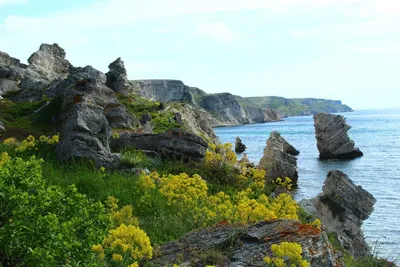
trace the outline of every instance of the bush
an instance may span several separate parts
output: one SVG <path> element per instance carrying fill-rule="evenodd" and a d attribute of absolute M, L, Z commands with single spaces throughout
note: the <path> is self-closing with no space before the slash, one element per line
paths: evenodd
<path fill-rule="evenodd" d="M 1 157 L 0 170 L 0 264 L 16 266 L 51 266 L 94 262 L 94 254 L 91 250 L 91 246 L 99 242 L 105 235 L 110 222 L 106 209 L 100 202 L 93 202 L 78 192 L 74 185 L 64 189 L 54 186 L 47 186 L 42 177 L 41 163 L 44 162 L 33 157 L 26 161 L 19 158 L 12 159 L 4 152 Z"/>

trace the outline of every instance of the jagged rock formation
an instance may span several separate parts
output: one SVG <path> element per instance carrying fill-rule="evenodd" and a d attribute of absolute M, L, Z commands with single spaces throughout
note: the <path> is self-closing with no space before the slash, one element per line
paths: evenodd
<path fill-rule="evenodd" d="M 106 79 L 105 75 L 90 66 L 82 68 L 78 68 L 71 73 L 66 79 L 59 83 L 53 89 L 52 94 L 61 97 L 63 105 L 61 118 L 62 124 L 60 134 L 60 142 L 56 148 L 57 156 L 60 161 L 66 161 L 75 158 L 85 158 L 94 160 L 98 166 L 103 166 L 109 168 L 117 167 L 119 162 L 119 155 L 111 153 L 109 146 L 110 135 L 111 130 L 107 115 L 112 124 L 120 126 L 123 124 L 129 125 L 133 120 L 117 102 L 115 98 L 112 90 L 105 85 Z M 123 122 L 120 120 L 123 118 L 127 119 Z M 106 111 L 103 107 L 107 107 Z"/>
<path fill-rule="evenodd" d="M 258 167 L 266 170 L 267 179 L 270 180 L 280 177 L 280 178 L 284 178 L 288 177 L 291 178 L 293 183 L 296 183 L 298 178 L 297 164 L 297 160 L 295 156 L 299 154 L 299 151 L 297 150 L 282 137 L 279 132 L 273 131 L 270 135 L 266 143 L 266 146 L 264 150 L 264 154 L 259 163 Z"/>
<path fill-rule="evenodd" d="M 355 143 L 349 137 L 347 133 L 351 126 L 347 124 L 344 117 L 340 115 L 336 115 L 324 113 L 319 113 L 314 116 L 314 124 L 318 150 L 319 150 L 321 160 L 322 159 L 330 159 L 334 158 L 345 159 L 349 159 L 362 156 L 364 154 L 357 148 L 355 148 Z"/>
<path fill-rule="evenodd" d="M 215 143 L 218 143 L 218 139 L 214 132 L 212 128 L 213 122 L 212 124 L 212 119 L 209 114 L 205 111 L 189 104 L 185 104 L 178 109 L 172 109 L 173 112 L 179 112 L 181 116 L 181 120 L 186 127 L 187 131 L 204 138 L 205 140 L 209 140 Z"/>
<path fill-rule="evenodd" d="M 126 92 L 130 90 L 132 86 L 128 79 L 127 74 L 124 63 L 121 59 L 122 58 L 118 58 L 108 66 L 110 71 L 106 74 L 107 78 L 106 85 L 112 89 L 116 92 Z"/>
<path fill-rule="evenodd" d="M 236 137 L 235 144 L 235 152 L 240 153 L 244 152 L 246 150 L 246 146 L 244 145 L 239 137 Z"/>
<path fill-rule="evenodd" d="M 66 55 L 64 50 L 56 44 L 50 45 L 46 44 L 42 44 L 37 52 L 33 53 L 28 60 L 29 65 L 21 64 L 19 60 L 11 57 L 7 53 L 0 52 L 0 95 L 12 91 L 23 91 L 15 97 L 16 100 L 25 102 L 32 101 L 36 101 L 40 100 L 50 86 L 67 77 L 68 73 L 73 70 L 73 66 L 65 58 Z"/>
<path fill-rule="evenodd" d="M 272 256 L 271 245 L 282 242 L 296 242 L 301 244 L 303 249 L 303 257 L 309 260 L 311 266 L 344 266 L 343 262 L 341 261 L 329 242 L 326 234 L 317 229 L 306 225 L 301 225 L 298 221 L 284 220 L 280 219 L 266 222 L 262 222 L 252 225 L 219 225 L 209 228 L 191 232 L 176 241 L 171 242 L 155 249 L 153 263 L 157 266 L 171 265 L 177 262 L 181 262 L 181 266 L 202 266 L 218 264 L 219 267 L 260 266 L 266 266 L 262 259 L 266 256 Z M 211 256 L 213 252 L 220 256 L 216 259 Z M 204 255 L 210 255 L 208 258 Z"/>
<path fill-rule="evenodd" d="M 201 160 L 204 158 L 206 150 L 208 146 L 206 142 L 201 138 L 193 134 L 185 132 L 179 129 L 175 129 L 159 134 L 138 134 L 126 132 L 120 134 L 120 137 L 111 140 L 111 147 L 113 151 L 119 151 L 125 148 L 133 148 L 148 151 L 153 151 L 161 155 L 173 157 L 178 159 L 189 160 Z"/>
<path fill-rule="evenodd" d="M 37 52 L 33 53 L 28 60 L 29 65 L 28 68 L 44 76 L 50 80 L 61 79 L 66 78 L 72 66 L 69 61 L 65 59 L 66 54 L 64 50 L 57 44 L 50 45 L 48 44 L 42 44 Z"/>
<path fill-rule="evenodd" d="M 323 225 L 327 227 L 329 232 L 333 232 L 337 237 L 343 247 L 355 257 L 360 257 L 369 255 L 369 248 L 365 241 L 361 228 L 363 221 L 367 219 L 374 209 L 373 206 L 377 201 L 374 197 L 360 186 L 356 186 L 343 172 L 337 170 L 329 172 L 323 187 L 323 192 L 313 199 L 309 200 L 304 200 L 300 202 L 301 206 L 310 213 L 315 215 L 321 219 Z"/>

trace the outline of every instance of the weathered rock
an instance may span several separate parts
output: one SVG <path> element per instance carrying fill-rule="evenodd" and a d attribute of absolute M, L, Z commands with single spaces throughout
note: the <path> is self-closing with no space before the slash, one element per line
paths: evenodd
<path fill-rule="evenodd" d="M 173 116 L 174 121 L 181 125 L 183 125 L 182 117 L 181 113 L 177 112 L 175 112 L 174 114 L 174 118 Z"/>
<path fill-rule="evenodd" d="M 58 83 L 53 87 L 49 88 L 45 93 L 49 96 L 63 96 L 65 99 L 64 103 L 67 104 L 81 102 L 85 100 L 90 103 L 96 104 L 102 106 L 112 103 L 118 103 L 115 97 L 114 91 L 105 85 L 106 77 L 103 73 L 90 66 L 87 66 L 83 68 L 77 68 L 73 71 L 70 74 L 66 79 Z"/>
<path fill-rule="evenodd" d="M 76 158 L 81 158 L 94 160 L 97 166 L 103 166 L 107 168 L 114 168 L 118 166 L 119 162 L 119 154 L 112 154 L 109 149 L 110 127 L 101 107 L 82 102 L 74 104 L 68 109 L 66 119 L 63 123 L 60 135 L 60 141 L 56 148 L 57 158 L 61 161 L 67 161 Z"/>
<path fill-rule="evenodd" d="M 338 238 L 342 246 L 355 257 L 360 257 L 369 255 L 369 248 L 365 241 L 361 228 L 363 221 L 367 219 L 374 209 L 373 207 L 376 202 L 374 197 L 360 186 L 356 186 L 343 172 L 337 170 L 329 172 L 323 187 L 323 192 L 313 199 L 309 200 L 302 200 L 301 206 L 310 213 L 315 215 L 321 219 L 323 225 L 327 227 L 329 232 L 333 232 Z"/>
<path fill-rule="evenodd" d="M 240 138 L 241 137 L 236 137 L 235 144 L 235 152 L 240 153 L 244 152 L 246 149 L 246 145 L 243 144 Z"/>
<path fill-rule="evenodd" d="M 111 128 L 128 129 L 132 129 L 137 128 L 140 126 L 140 122 L 135 118 L 129 114 L 126 110 L 124 106 L 118 103 L 111 103 L 106 105 L 104 109 L 106 117 L 108 121 Z"/>
<path fill-rule="evenodd" d="M 141 150 L 149 150 L 154 151 L 162 155 L 170 156 L 178 159 L 189 160 L 200 160 L 204 158 L 206 150 L 208 146 L 201 138 L 193 134 L 185 132 L 179 129 L 175 129 L 159 134 L 147 134 L 125 133 L 121 133 L 119 138 L 112 139 L 110 144 L 112 151 L 119 151 L 125 148 L 133 148 Z"/>
<path fill-rule="evenodd" d="M 0 122 L 0 133 L 5 131 L 6 129 L 3 122 L 1 120 Z"/>
<path fill-rule="evenodd" d="M 266 108 L 268 109 L 265 109 L 264 117 L 264 121 L 267 122 L 271 122 L 280 121 L 282 120 L 280 116 L 278 111 L 274 109 L 270 108 Z"/>
<path fill-rule="evenodd" d="M 8 54 L 4 52 L 0 51 L 0 65 L 4 65 L 20 67 L 20 60 L 12 57 Z"/>
<path fill-rule="evenodd" d="M 239 160 L 239 163 L 250 163 L 250 161 L 246 153 L 244 153 L 242 159 Z"/>
<path fill-rule="evenodd" d="M 121 59 L 122 58 L 118 58 L 108 66 L 110 71 L 106 73 L 107 79 L 106 85 L 112 89 L 116 92 L 126 92 L 131 89 L 132 86 L 128 79 L 127 74 L 124 63 Z"/>
<path fill-rule="evenodd" d="M 147 124 L 146 123 L 151 121 L 152 119 L 152 117 L 150 113 L 145 113 L 147 114 L 143 114 L 140 120 L 140 123 L 143 125 Z"/>
<path fill-rule="evenodd" d="M 355 148 L 355 144 L 353 140 L 350 139 L 347 133 L 351 126 L 347 124 L 343 116 L 325 113 L 319 113 L 314 116 L 314 123 L 317 142 L 317 146 L 320 154 L 320 159 L 331 159 L 335 158 L 344 159 L 350 159 L 358 157 L 363 156 L 363 153 L 357 148 Z"/>
<path fill-rule="evenodd" d="M 246 116 L 246 112 L 232 94 L 228 93 L 222 93 L 218 94 L 208 95 L 202 99 L 201 106 L 206 110 L 216 115 L 218 119 L 224 123 L 224 125 L 217 125 L 220 126 L 237 125 L 250 123 L 252 121 Z"/>
<path fill-rule="evenodd" d="M 188 86 L 185 85 L 182 81 L 176 80 L 134 80 L 133 83 L 134 88 L 138 95 L 147 99 L 154 101 L 168 102 L 173 101 L 180 101 L 192 103 L 193 99 Z"/>
<path fill-rule="evenodd" d="M 194 231 L 177 240 L 155 248 L 153 263 L 157 266 L 171 265 L 177 262 L 181 262 L 181 266 L 202 266 L 218 264 L 221 267 L 249 267 L 266 266 L 262 259 L 267 256 L 272 257 L 271 245 L 282 242 L 296 242 L 302 245 L 302 256 L 309 261 L 311 266 L 344 266 L 343 262 L 339 259 L 339 255 L 335 253 L 325 233 L 318 229 L 305 225 L 301 225 L 298 221 L 284 220 L 272 220 L 274 221 L 262 222 L 252 225 L 220 225 L 205 229 Z M 207 253 L 210 255 L 217 253 L 218 259 L 213 258 L 212 256 L 206 257 Z"/>
<path fill-rule="evenodd" d="M 66 78 L 72 66 L 69 61 L 65 59 L 66 54 L 64 50 L 57 44 L 50 45 L 48 44 L 42 44 L 37 52 L 33 53 L 28 60 L 29 66 L 28 68 L 44 76 L 50 80 L 58 79 L 62 79 Z"/>
<path fill-rule="evenodd" d="M 274 131 L 275 132 L 271 132 L 270 136 L 266 143 L 267 145 L 264 150 L 264 154 L 259 163 L 258 167 L 266 170 L 268 181 L 279 177 L 284 178 L 288 177 L 291 178 L 293 183 L 296 183 L 298 178 L 297 164 L 297 160 L 295 156 L 300 153 L 282 137 L 278 132 Z"/>

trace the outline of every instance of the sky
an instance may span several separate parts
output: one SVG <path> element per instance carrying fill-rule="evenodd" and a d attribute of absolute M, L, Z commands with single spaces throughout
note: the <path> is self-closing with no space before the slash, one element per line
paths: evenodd
<path fill-rule="evenodd" d="M 24 61 L 44 43 L 57 43 L 66 50 L 68 60 L 75 66 L 91 65 L 104 72 L 108 72 L 108 65 L 120 56 L 127 67 L 129 79 L 180 79 L 187 85 L 201 88 L 208 93 L 227 92 L 243 96 L 257 96 L 310 97 L 340 100 L 355 109 L 400 108 L 400 0 L 192 0 L 11 0 L 0 0 L 0 50 Z"/>

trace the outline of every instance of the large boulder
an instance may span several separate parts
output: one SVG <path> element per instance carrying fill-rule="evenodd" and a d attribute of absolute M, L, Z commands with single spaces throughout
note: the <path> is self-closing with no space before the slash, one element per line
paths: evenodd
<path fill-rule="evenodd" d="M 305 210 L 320 218 L 324 226 L 328 227 L 328 231 L 335 234 L 343 247 L 355 257 L 360 257 L 368 255 L 370 250 L 365 241 L 361 228 L 363 221 L 367 219 L 374 209 L 373 207 L 376 202 L 374 197 L 360 186 L 356 186 L 343 172 L 336 170 L 329 172 L 324 184 L 322 193 L 315 198 L 310 200 L 303 200 L 300 204 Z"/>
<path fill-rule="evenodd" d="M 355 147 L 354 141 L 350 139 L 347 133 L 351 126 L 347 124 L 344 116 L 325 113 L 319 113 L 314 116 L 314 124 L 316 137 L 317 141 L 317 145 L 321 159 L 331 159 L 335 158 L 342 159 L 350 159 L 358 157 L 363 156 L 363 153 L 359 149 Z"/>
<path fill-rule="evenodd" d="M 162 155 L 173 157 L 178 159 L 189 160 L 201 160 L 204 158 L 206 150 L 208 146 L 206 142 L 196 135 L 178 129 L 174 129 L 160 134 L 140 134 L 125 132 L 121 133 L 119 137 L 111 140 L 110 146 L 113 151 L 120 151 L 125 148 L 132 148 L 149 151 L 154 151 Z"/>
<path fill-rule="evenodd" d="M 268 180 L 271 180 L 279 177 L 284 178 L 288 177 L 291 178 L 293 183 L 296 183 L 298 178 L 297 164 L 297 160 L 295 156 L 299 154 L 299 151 L 297 150 L 282 137 L 279 132 L 273 131 L 267 141 L 266 146 L 264 150 L 264 154 L 259 163 L 258 168 L 266 170 L 266 176 Z"/>
<path fill-rule="evenodd" d="M 302 248 L 302 256 L 310 262 L 310 266 L 320 267 L 321 266 L 344 266 L 338 255 L 332 247 L 325 232 L 319 230 L 308 225 L 303 225 L 296 221 L 279 219 L 250 225 L 244 225 L 240 224 L 230 225 L 221 224 L 210 228 L 198 230 L 189 233 L 178 240 L 163 245 L 159 247 L 155 248 L 153 263 L 157 266 L 169 266 L 180 261 L 180 266 L 200 266 L 213 265 L 223 267 L 256 266 L 266 266 L 262 259 L 267 256 L 272 257 L 271 245 L 283 242 L 295 242 L 301 244 Z M 217 258 L 211 256 L 217 254 Z"/>
<path fill-rule="evenodd" d="M 119 58 L 118 58 L 107 67 L 109 67 L 109 71 L 106 75 L 107 79 L 106 85 L 112 89 L 116 92 L 124 92 L 128 91 L 131 87 L 132 86 L 129 81 L 127 76 L 127 72 L 125 68 L 124 62 Z"/>
<path fill-rule="evenodd" d="M 28 68 L 46 77 L 48 80 L 63 79 L 67 77 L 69 72 L 72 67 L 68 60 L 65 59 L 66 54 L 63 48 L 62 48 L 57 44 L 50 45 L 48 44 L 42 44 L 37 52 L 33 53 L 28 60 L 29 66 Z"/>
<path fill-rule="evenodd" d="M 98 167 L 102 166 L 108 168 L 114 168 L 118 166 L 119 162 L 119 155 L 111 153 L 109 148 L 110 132 L 110 128 L 103 110 L 100 106 L 83 102 L 72 104 L 72 106 L 66 111 L 66 119 L 63 123 L 60 135 L 60 141 L 56 148 L 57 158 L 61 161 L 68 161 L 77 158 L 93 160 Z"/>

